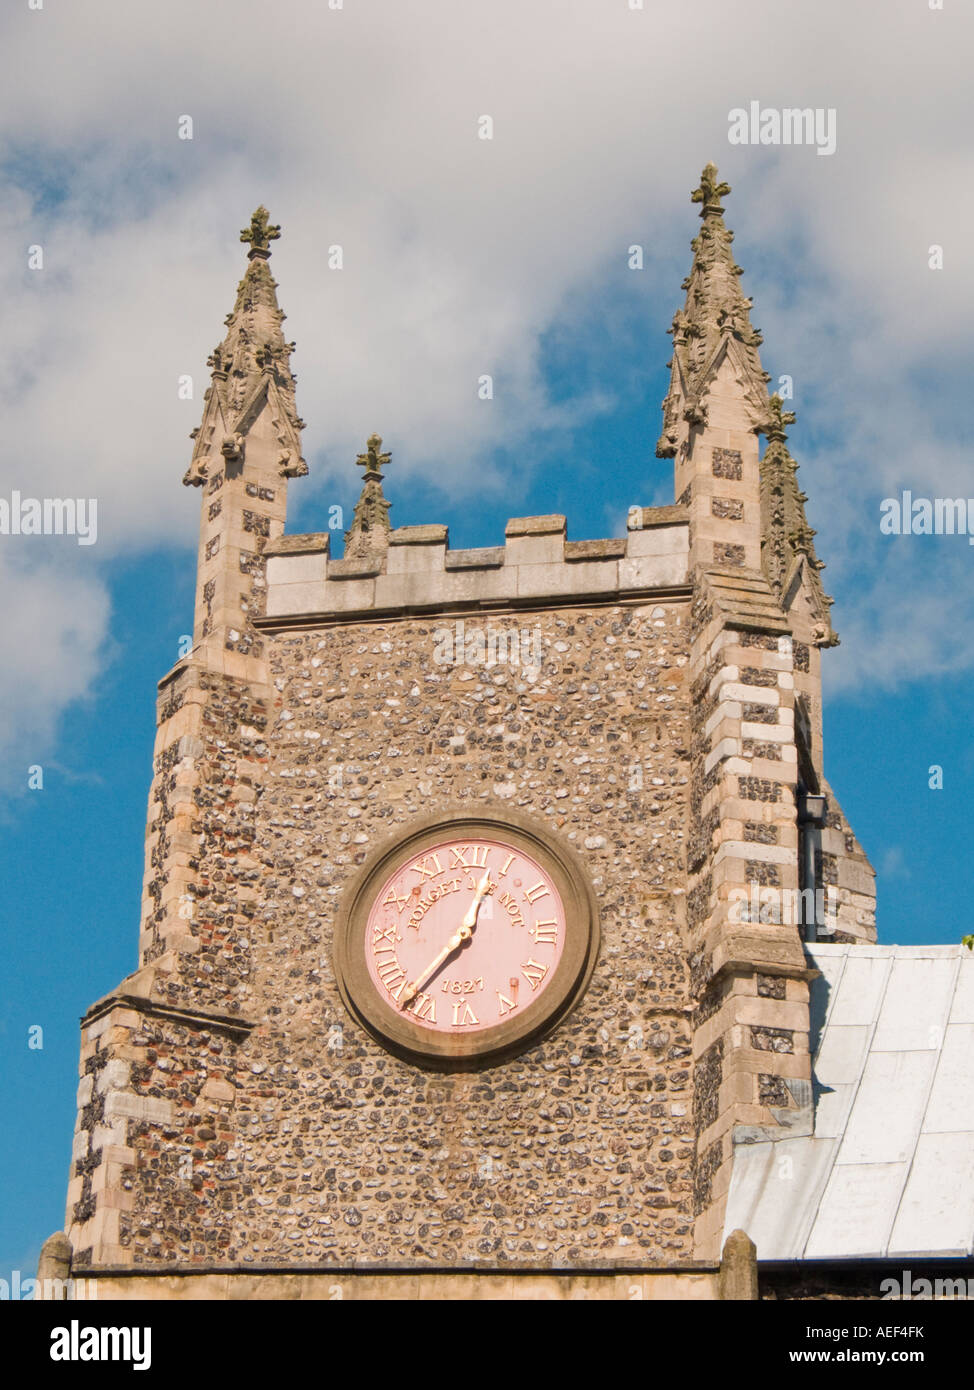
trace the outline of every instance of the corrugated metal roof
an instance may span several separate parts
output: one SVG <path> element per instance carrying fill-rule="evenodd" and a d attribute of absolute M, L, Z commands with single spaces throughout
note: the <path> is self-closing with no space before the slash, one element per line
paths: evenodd
<path fill-rule="evenodd" d="M 816 943 L 807 947 L 810 963 L 822 973 L 811 985 L 814 1123 L 813 1134 L 736 1145 L 724 1232 L 743 1228 L 756 1244 L 759 1261 L 974 1255 L 974 954 L 962 946 L 874 946 Z"/>

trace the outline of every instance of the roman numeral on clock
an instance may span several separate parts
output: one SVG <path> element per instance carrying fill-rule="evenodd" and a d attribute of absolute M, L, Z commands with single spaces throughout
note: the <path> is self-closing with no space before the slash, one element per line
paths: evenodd
<path fill-rule="evenodd" d="M 496 990 L 499 1002 L 499 1017 L 503 1017 L 514 1010 L 517 1006 L 517 992 L 519 982 L 515 976 L 510 979 L 509 985 L 513 998 L 504 995 L 500 990 Z"/>
<path fill-rule="evenodd" d="M 457 1026 L 468 1025 L 479 1025 L 479 1020 L 474 1013 L 469 1003 L 463 1000 L 458 1000 L 453 1003 L 453 1024 Z"/>
<path fill-rule="evenodd" d="M 536 944 L 555 946 L 557 941 L 557 933 L 558 923 L 555 918 L 536 922 L 534 932 Z"/>
<path fill-rule="evenodd" d="M 400 895 L 396 893 L 395 885 L 393 885 L 383 901 L 383 906 L 395 906 L 400 914 L 408 901 L 408 895 Z"/>
<path fill-rule="evenodd" d="M 396 933 L 396 924 L 392 923 L 384 927 L 374 923 L 372 928 L 373 934 L 372 948 L 374 953 L 378 954 L 390 949 L 395 951 Z M 391 943 L 390 946 L 381 946 L 382 941 Z"/>
<path fill-rule="evenodd" d="M 527 901 L 533 905 L 538 899 L 549 894 L 549 890 L 542 880 L 529 889 L 525 890 L 524 896 Z"/>
<path fill-rule="evenodd" d="M 416 1018 L 436 1024 L 435 1003 L 435 998 L 421 991 L 414 1002 L 407 1006 L 407 1011 L 413 1013 Z"/>
<path fill-rule="evenodd" d="M 417 863 L 411 866 L 413 871 L 419 873 L 421 880 L 433 877 L 443 872 L 437 853 L 433 853 L 416 862 Z"/>
<path fill-rule="evenodd" d="M 523 963 L 521 967 L 522 973 L 528 981 L 531 987 L 532 991 L 536 990 L 548 972 L 548 966 L 536 962 L 529 958 L 527 962 Z"/>
<path fill-rule="evenodd" d="M 407 981 L 406 973 L 399 964 L 397 959 L 394 955 L 391 960 L 386 961 L 376 967 L 376 972 L 387 990 L 394 999 L 398 999 Z"/>
<path fill-rule="evenodd" d="M 453 863 L 451 867 L 459 866 L 465 868 L 477 867 L 485 869 L 490 846 L 485 845 L 466 845 L 458 848 L 451 846 L 450 852 L 453 857 Z"/>

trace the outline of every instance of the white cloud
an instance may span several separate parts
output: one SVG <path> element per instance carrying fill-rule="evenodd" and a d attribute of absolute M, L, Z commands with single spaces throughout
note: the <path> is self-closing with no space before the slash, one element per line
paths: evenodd
<path fill-rule="evenodd" d="M 0 94 L 0 232 L 7 250 L 0 273 L 6 328 L 0 351 L 7 489 L 99 497 L 101 538 L 34 629 L 56 668 L 45 728 L 98 671 L 99 626 L 85 615 L 104 582 L 96 567 L 124 552 L 173 541 L 194 545 L 199 497 L 180 488 L 212 350 L 245 260 L 235 233 L 261 200 L 285 227 L 272 262 L 289 320 L 314 488 L 327 495 L 373 428 L 394 448 L 399 478 L 430 477 L 455 501 L 472 485 L 499 493 L 509 482 L 485 461 L 497 446 L 515 447 L 529 469 L 532 447 L 607 409 L 602 395 L 553 405 L 538 366 L 542 334 L 584 323 L 591 293 L 634 240 L 645 244 L 655 322 L 646 325 L 643 351 L 662 360 L 696 221 L 686 194 L 709 157 L 736 188 L 727 208 L 770 371 L 794 374 L 800 420 L 792 439 L 844 622 L 843 680 L 866 678 L 865 657 L 846 658 L 856 628 L 863 648 L 900 622 L 870 546 L 873 500 L 922 477 L 929 492 L 967 474 L 969 445 L 957 403 L 970 369 L 974 265 L 965 254 L 974 201 L 968 169 L 967 71 L 972 15 L 893 0 L 828 0 L 787 19 L 771 0 L 733 7 L 719 0 L 635 10 L 591 0 L 458 6 L 453 0 L 345 4 L 176 0 L 157 7 L 92 0 L 83 6 L 6 13 L 4 49 L 20 53 Z M 766 105 L 835 106 L 838 152 L 728 146 L 727 112 L 755 98 Z M 911 598 L 933 670 L 948 668 L 959 638 L 968 664 L 972 618 L 943 604 L 961 573 L 916 569 Z M 5 674 L 0 702 L 15 726 L 36 718 Z M 476 400 L 476 378 L 486 370 L 502 387 L 489 409 Z M 50 595 L 64 571 L 35 563 L 31 582 Z M 198 400 L 177 401 L 176 377 L 192 372 Z M 44 244 L 45 271 L 25 270 L 27 245 Z M 476 139 L 476 119 L 487 112 L 496 122 L 493 142 Z M 945 271 L 927 270 L 927 246 L 945 245 Z M 327 246 L 344 246 L 345 270 L 326 270 Z M 660 422 L 655 398 L 645 404 L 650 448 Z M 176 139 L 180 115 L 194 116 L 194 141 Z"/>
<path fill-rule="evenodd" d="M 912 875 L 902 847 L 898 846 L 891 846 L 884 851 L 880 868 L 880 875 L 883 882 L 892 879 L 906 879 Z"/>
<path fill-rule="evenodd" d="M 0 784 L 6 790 L 22 790 L 27 787 L 28 767 L 47 762 L 61 712 L 70 703 L 89 694 L 98 673 L 108 637 L 109 603 L 104 584 L 69 561 L 22 559 L 13 547 L 29 548 L 34 538 L 4 538 L 0 550 L 0 650 L 4 654 L 0 679 Z"/>

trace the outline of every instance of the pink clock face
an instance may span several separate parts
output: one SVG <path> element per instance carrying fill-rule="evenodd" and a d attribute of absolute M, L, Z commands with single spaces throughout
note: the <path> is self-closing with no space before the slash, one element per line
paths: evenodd
<path fill-rule="evenodd" d="M 373 901 L 364 937 L 367 966 L 374 987 L 389 1006 L 424 1028 L 446 1035 L 473 1034 L 512 1019 L 543 993 L 555 974 L 565 943 L 565 915 L 562 900 L 550 875 L 526 852 L 495 837 L 473 841 L 446 839 L 412 857 L 388 877 Z"/>

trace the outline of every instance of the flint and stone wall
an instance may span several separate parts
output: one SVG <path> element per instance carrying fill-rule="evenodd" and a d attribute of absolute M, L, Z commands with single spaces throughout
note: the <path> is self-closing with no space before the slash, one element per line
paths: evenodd
<path fill-rule="evenodd" d="M 805 1102 L 807 995 L 798 935 L 749 926 L 728 934 L 716 905 L 757 866 L 794 876 L 796 847 L 788 626 L 753 583 L 725 570 L 687 584 L 688 531 L 681 508 L 644 509 L 626 541 L 566 543 L 563 517 L 512 521 L 504 548 L 450 553 L 444 527 L 405 528 L 376 563 L 328 560 L 326 537 L 281 537 L 255 559 L 255 578 L 266 578 L 266 615 L 245 615 L 260 644 L 197 649 L 161 683 L 139 971 L 89 1011 L 83 1027 L 81 1088 L 67 1218 L 76 1270 L 281 1269 L 681 1269 L 716 1260 L 734 1125 L 791 1123 Z M 591 876 L 603 923 L 601 954 L 583 999 L 549 1036 L 519 1056 L 477 1073 L 444 1074 L 399 1061 L 347 1016 L 332 971 L 335 910 L 350 876 L 387 836 L 445 805 L 525 813 L 573 847 Z M 755 606 L 755 621 L 730 632 L 722 615 L 727 599 Z"/>
<path fill-rule="evenodd" d="M 693 1261 L 692 1013 L 686 936 L 685 841 L 689 781 L 688 594 L 679 590 L 682 526 L 666 526 L 660 602 L 618 591 L 619 541 L 578 559 L 614 573 L 604 600 L 574 603 L 563 578 L 570 563 L 544 545 L 517 556 L 544 588 L 560 569 L 562 607 L 522 594 L 522 607 L 426 616 L 333 612 L 279 632 L 264 624 L 266 667 L 199 670 L 190 657 L 165 684 L 150 838 L 175 835 L 168 806 L 182 794 L 179 829 L 191 838 L 167 848 L 186 857 L 178 897 L 192 905 L 186 916 L 168 911 L 169 937 L 146 931 L 140 971 L 87 1016 L 82 1064 L 85 1078 L 69 1207 L 76 1267 L 213 1265 L 442 1267 L 677 1266 Z M 568 841 L 591 874 L 602 917 L 602 950 L 590 985 L 575 1011 L 539 1044 L 501 1065 L 463 1076 L 430 1072 L 392 1057 L 347 1016 L 332 973 L 331 934 L 337 902 L 350 875 L 379 841 L 442 804 L 518 809 Z M 519 662 L 481 663 L 477 633 L 517 632 Z M 457 621 L 463 622 L 464 659 L 443 661 L 445 633 L 456 651 Z"/>

